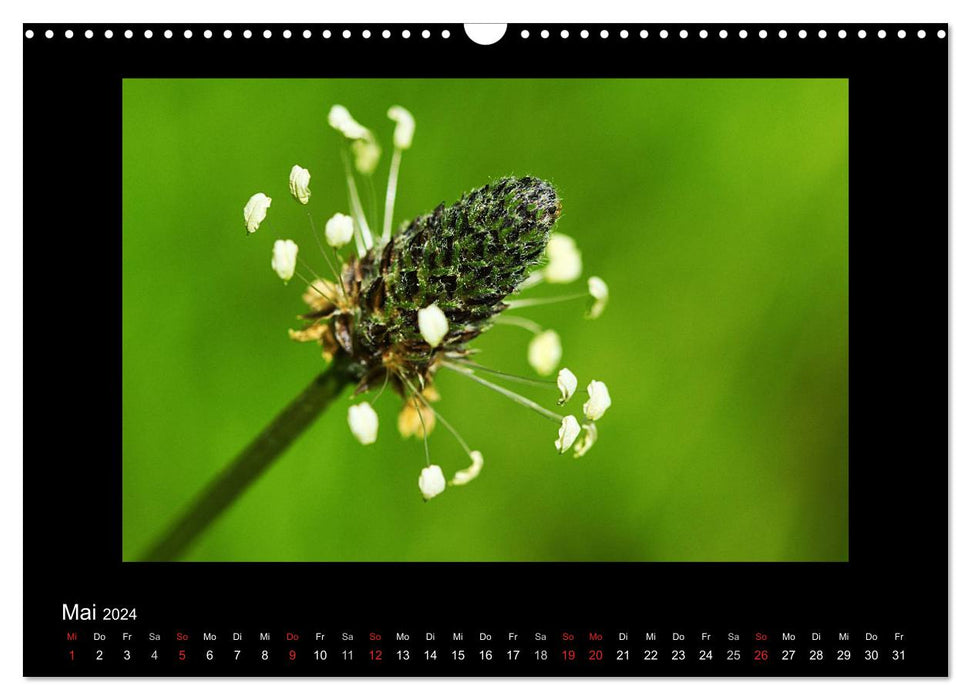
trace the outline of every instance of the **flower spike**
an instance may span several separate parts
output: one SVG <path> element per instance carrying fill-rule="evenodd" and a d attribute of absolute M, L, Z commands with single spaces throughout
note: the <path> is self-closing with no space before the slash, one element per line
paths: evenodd
<path fill-rule="evenodd" d="M 374 173 L 382 153 L 373 133 L 356 121 L 344 105 L 333 105 L 327 122 L 343 137 L 340 152 L 348 194 L 349 214 L 337 213 L 325 222 L 323 240 L 313 233 L 335 281 L 324 280 L 299 256 L 296 242 L 287 239 L 274 242 L 272 268 L 286 282 L 296 275 L 308 285 L 302 297 L 310 310 L 300 316 L 307 325 L 289 332 L 293 340 L 317 343 L 326 361 L 341 359 L 345 369 L 357 382 L 355 396 L 380 387 L 374 402 L 388 389 L 403 398 L 396 426 L 403 437 L 420 436 L 424 444 L 425 466 L 418 478 L 420 494 L 427 501 L 443 493 L 448 485 L 463 486 L 478 478 L 485 462 L 481 451 L 472 450 L 456 428 L 431 405 L 438 398 L 436 374 L 444 366 L 557 424 L 556 448 L 560 455 L 572 450 L 577 458 L 587 453 L 598 439 L 596 422 L 610 406 L 610 398 L 603 381 L 590 381 L 582 417 L 563 415 L 482 375 L 487 371 L 497 379 L 557 389 L 559 406 L 570 400 L 578 388 L 578 378 L 569 368 L 558 369 L 564 353 L 558 333 L 523 316 L 503 314 L 508 309 L 575 301 L 589 296 L 575 293 L 531 299 L 518 297 L 520 292 L 542 282 L 565 284 L 578 280 L 584 268 L 581 254 L 573 238 L 552 231 L 562 211 L 559 196 L 550 184 L 534 177 L 506 177 L 467 193 L 449 206 L 443 204 L 392 231 L 397 181 L 403 152 L 413 146 L 415 121 L 408 109 L 393 105 L 386 114 L 394 122 L 393 145 L 380 235 L 371 230 L 359 193 L 359 178 Z M 519 377 L 472 362 L 469 342 L 496 324 L 517 326 L 532 335 L 526 358 L 533 369 L 547 379 Z M 456 471 L 448 483 L 441 466 L 432 463 L 428 437 L 437 423 L 450 432 L 471 460 L 468 467 Z M 361 402 L 348 407 L 347 423 L 355 439 L 365 446 L 376 442 L 380 421 L 371 403 Z M 309 205 L 311 174 L 305 167 L 293 165 L 289 177 L 289 192 L 300 205 Z M 259 192 L 244 206 L 244 221 L 250 234 L 259 229 L 272 199 Z M 599 316 L 608 298 L 607 285 L 598 277 L 590 277 L 587 290 L 595 302 L 589 316 Z M 354 240 L 355 253 L 341 261 L 340 249 Z M 308 278 L 296 270 L 298 261 L 310 273 Z"/>

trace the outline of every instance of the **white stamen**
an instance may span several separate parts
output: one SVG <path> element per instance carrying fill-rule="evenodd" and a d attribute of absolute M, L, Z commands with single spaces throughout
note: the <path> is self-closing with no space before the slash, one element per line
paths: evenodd
<path fill-rule="evenodd" d="M 580 432 L 580 426 L 576 418 L 571 415 L 567 415 L 562 421 L 558 433 L 558 437 L 555 443 L 555 447 L 560 454 L 565 453 L 573 444 Z"/>
<path fill-rule="evenodd" d="M 582 425 L 583 435 L 574 447 L 574 457 L 579 458 L 583 456 L 590 450 L 597 440 L 598 436 L 598 431 L 594 423 L 586 423 Z"/>
<path fill-rule="evenodd" d="M 467 468 L 456 472 L 450 483 L 455 486 L 464 485 L 477 477 L 481 471 L 484 461 L 482 453 L 478 451 L 473 451 L 469 454 L 472 459 L 472 464 Z"/>
<path fill-rule="evenodd" d="M 437 347 L 448 332 L 449 326 L 448 320 L 444 313 L 435 303 L 418 311 L 418 323 L 420 332 L 424 340 L 433 348 Z"/>
<path fill-rule="evenodd" d="M 432 464 L 425 468 L 421 471 L 418 484 L 423 498 L 427 501 L 443 492 L 446 486 L 444 475 L 440 466 Z"/>
<path fill-rule="evenodd" d="M 589 318 L 594 319 L 598 318 L 602 313 L 608 301 L 609 295 L 609 290 L 607 285 L 603 279 L 597 276 L 593 276 L 588 279 L 588 288 L 590 295 L 594 298 L 594 303 L 589 312 Z"/>
<path fill-rule="evenodd" d="M 578 385 L 578 380 L 574 373 L 567 368 L 562 368 L 557 375 L 557 386 L 560 391 L 561 396 L 558 402 L 561 405 L 569 401 L 572 397 Z"/>
<path fill-rule="evenodd" d="M 394 143 L 396 149 L 405 150 L 411 147 L 412 142 L 415 129 L 415 120 L 409 111 L 402 107 L 396 105 L 388 109 L 387 116 L 396 122 L 393 139 Z"/>
<path fill-rule="evenodd" d="M 355 120 L 344 106 L 340 105 L 335 105 L 331 107 L 328 116 L 328 121 L 329 125 L 340 132 L 347 138 L 352 140 L 363 139 L 370 136 L 369 130 L 364 127 Z"/>
<path fill-rule="evenodd" d="M 288 239 L 286 240 L 276 240 L 274 243 L 271 264 L 272 268 L 284 282 L 287 282 L 293 277 L 296 266 L 298 251 L 298 245 L 293 241 Z"/>
<path fill-rule="evenodd" d="M 602 381 L 594 380 L 589 383 L 587 390 L 589 400 L 583 404 L 584 414 L 588 420 L 595 421 L 600 419 L 611 405 L 611 399 L 606 385 Z"/>
<path fill-rule="evenodd" d="M 381 150 L 377 143 L 372 140 L 366 139 L 352 142 L 351 147 L 353 153 L 355 157 L 355 168 L 361 173 L 367 175 L 373 174 L 380 160 Z"/>
<path fill-rule="evenodd" d="M 354 230 L 354 223 L 351 217 L 342 213 L 336 213 L 325 223 L 325 238 L 331 247 L 338 248 L 346 244 L 353 238 Z"/>
<path fill-rule="evenodd" d="M 376 441 L 379 424 L 378 416 L 372 406 L 367 401 L 362 403 L 350 406 L 348 410 L 348 414 L 347 418 L 350 429 L 355 438 L 363 445 L 368 445 L 372 444 Z"/>
<path fill-rule="evenodd" d="M 562 356 L 562 348 L 558 334 L 552 330 L 548 330 L 536 335 L 530 342 L 528 348 L 528 361 L 538 374 L 545 376 L 550 374 L 557 368 Z"/>
<path fill-rule="evenodd" d="M 261 192 L 253 195 L 248 201 L 244 207 L 244 220 L 248 233 L 254 233 L 259 227 L 266 216 L 267 210 L 271 205 L 272 199 Z"/>
<path fill-rule="evenodd" d="M 298 165 L 294 165 L 291 170 L 289 178 L 289 188 L 292 195 L 295 198 L 302 204 L 308 204 L 311 193 L 309 186 L 311 176 L 308 170 Z"/>
<path fill-rule="evenodd" d="M 543 277 L 547 282 L 556 283 L 570 283 L 579 278 L 582 272 L 582 258 L 574 240 L 570 237 L 559 233 L 554 233 L 550 237 L 546 250 L 549 262 L 542 271 Z"/>

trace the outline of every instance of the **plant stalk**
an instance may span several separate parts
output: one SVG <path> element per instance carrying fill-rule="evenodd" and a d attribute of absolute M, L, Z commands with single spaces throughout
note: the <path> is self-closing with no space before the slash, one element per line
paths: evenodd
<path fill-rule="evenodd" d="M 352 380 L 347 367 L 346 358 L 339 356 L 328 369 L 320 374 L 230 463 L 208 484 L 184 513 L 142 558 L 145 561 L 171 561 L 179 558 L 194 540 L 257 479 L 267 470 L 270 466 L 324 411 Z"/>

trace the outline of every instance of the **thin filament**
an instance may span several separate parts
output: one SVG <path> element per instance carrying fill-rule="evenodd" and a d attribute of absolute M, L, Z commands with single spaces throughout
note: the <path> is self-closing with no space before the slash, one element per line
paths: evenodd
<path fill-rule="evenodd" d="M 391 162 L 387 187 L 385 205 L 383 228 L 382 232 L 381 241 L 385 244 L 390 240 L 393 216 L 396 194 L 397 183 L 402 151 L 395 147 Z"/>
<path fill-rule="evenodd" d="M 502 377 L 507 380 L 529 385 L 540 386 L 547 386 L 557 384 L 552 380 L 546 380 L 523 377 L 498 370 L 467 360 L 461 359 L 458 363 L 471 369 L 488 373 L 493 375 Z"/>
<path fill-rule="evenodd" d="M 342 158 L 344 165 L 350 203 L 353 215 L 357 221 L 358 227 L 360 234 L 360 240 L 357 240 L 359 257 L 363 257 L 365 253 L 373 247 L 373 239 L 365 217 L 358 193 L 354 176 L 346 149 L 342 149 Z"/>
<path fill-rule="evenodd" d="M 558 423 L 562 422 L 564 417 L 541 406 L 537 403 L 518 394 L 512 391 L 478 376 L 472 370 L 450 362 L 444 362 L 443 366 L 472 379 L 480 384 L 501 394 L 521 405 L 531 409 L 549 420 Z"/>
<path fill-rule="evenodd" d="M 512 300 L 507 303 L 507 308 L 512 309 L 544 305 L 572 301 L 590 296 L 584 293 L 554 297 L 523 299 Z"/>
<path fill-rule="evenodd" d="M 452 425 L 437 411 L 430 404 L 421 394 L 416 392 L 415 394 L 422 402 L 450 432 L 470 458 L 472 457 L 470 448 L 466 442 Z M 419 416 L 421 415 L 419 410 Z"/>
<path fill-rule="evenodd" d="M 535 335 L 543 332 L 543 327 L 531 320 L 526 318 L 512 315 L 498 315 L 493 320 L 495 324 L 515 326 L 528 330 Z"/>

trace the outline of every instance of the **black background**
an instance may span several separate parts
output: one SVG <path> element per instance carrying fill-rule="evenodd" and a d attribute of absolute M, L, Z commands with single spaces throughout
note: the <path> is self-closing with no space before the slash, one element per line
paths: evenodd
<path fill-rule="evenodd" d="M 106 40 L 103 25 L 70 25 L 75 38 L 63 38 L 64 26 L 30 25 L 35 37 L 24 40 L 25 263 L 29 269 L 40 263 L 49 274 L 25 277 L 25 675 L 188 674 L 455 675 L 587 674 L 640 675 L 947 675 L 948 537 L 945 306 L 948 209 L 948 48 L 936 25 L 704 25 L 709 38 L 698 38 L 699 25 L 630 25 L 630 39 L 619 38 L 620 25 L 511 25 L 500 43 L 483 48 L 468 40 L 460 25 L 414 25 L 406 41 L 400 25 L 327 26 L 333 37 L 321 39 L 322 25 L 117 25 Z M 849 563 L 761 564 L 576 563 L 548 564 L 282 564 L 121 563 L 121 79 L 132 77 L 844 77 L 850 80 L 850 559 Z M 138 608 L 138 623 L 63 623 L 62 603 Z M 810 665 L 804 656 L 810 631 L 822 631 L 825 649 L 851 648 L 851 662 Z M 355 633 L 354 643 L 327 642 L 333 661 L 315 666 L 309 659 L 315 631 Z M 417 660 L 425 643 L 391 643 L 399 630 L 418 638 L 437 630 L 441 661 L 429 666 Z M 494 642 L 467 641 L 464 664 L 446 659 L 453 631 L 493 633 Z M 778 660 L 782 631 L 797 632 L 802 658 L 787 665 Z M 720 660 L 727 630 L 740 633 L 743 662 L 731 665 Z M 490 646 L 499 658 L 512 645 L 524 650 L 519 663 L 478 661 L 478 650 Z M 230 664 L 228 634 L 235 629 L 247 634 L 245 662 Z M 906 663 L 892 664 L 887 656 L 892 632 L 906 633 Z M 136 663 L 121 663 L 119 633 L 136 632 Z M 162 634 L 159 662 L 147 663 L 143 637 L 151 630 Z M 864 663 L 864 632 L 880 634 L 881 660 Z M 548 634 L 549 644 L 505 643 L 507 632 Z M 662 651 L 655 666 L 637 660 L 645 645 Z M 410 645 L 415 662 L 394 662 L 392 650 Z M 587 662 L 587 651 L 597 645 L 610 656 L 602 663 Z M 531 648 L 548 647 L 553 661 L 536 665 Z M 632 662 L 615 663 L 612 648 L 631 647 Z M 698 647 L 715 648 L 715 661 L 705 664 L 695 658 Z M 357 650 L 351 664 L 335 661 L 341 646 Z M 671 647 L 688 649 L 687 662 L 671 662 Z M 646 630 L 658 631 L 657 644 L 635 641 Z M 611 640 L 623 629 L 635 640 L 625 646 Z M 753 662 L 756 648 L 770 649 L 769 662 Z M 218 643 L 202 645 L 203 631 L 219 633 Z M 91 655 L 98 645 L 111 657 L 97 664 Z M 217 648 L 217 661 L 205 663 L 202 649 Z M 576 648 L 577 662 L 562 660 L 563 648 Z M 110 636 L 100 645 L 88 640 L 95 630 Z M 606 635 L 603 645 L 587 641 L 593 630 Z M 273 634 L 269 644 L 252 640 L 261 630 Z M 369 661 L 373 648 L 384 649 L 384 662 Z M 284 642 L 286 631 L 301 633 L 302 642 Z M 272 651 L 268 662 L 257 661 L 256 648 Z M 716 643 L 700 643 L 699 632 L 712 632 Z M 683 645 L 669 641 L 676 630 L 687 635 Z M 384 635 L 381 643 L 365 640 L 371 631 Z M 295 664 L 285 658 L 292 647 L 300 653 Z M 834 640 L 843 631 L 852 634 L 849 643 Z M 583 641 L 562 643 L 563 631 Z M 81 641 L 65 641 L 71 629 Z"/>

